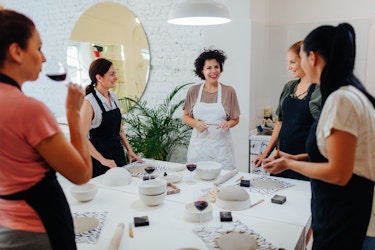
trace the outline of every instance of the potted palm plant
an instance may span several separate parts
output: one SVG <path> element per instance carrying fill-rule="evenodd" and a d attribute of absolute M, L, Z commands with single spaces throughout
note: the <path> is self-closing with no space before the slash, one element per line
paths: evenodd
<path fill-rule="evenodd" d="M 191 83 L 187 83 L 174 88 L 173 90 L 165 99 L 163 103 L 154 107 L 149 107 L 147 101 L 135 100 L 128 98 L 126 99 L 130 105 L 123 119 L 125 122 L 128 140 L 134 152 L 141 155 L 146 158 L 150 158 L 158 160 L 168 161 L 175 150 L 182 146 L 187 148 L 190 138 L 191 132 L 191 128 L 184 123 L 181 118 L 174 115 L 177 110 L 181 108 L 184 102 L 184 99 L 174 102 L 174 98 L 179 91 Z"/>

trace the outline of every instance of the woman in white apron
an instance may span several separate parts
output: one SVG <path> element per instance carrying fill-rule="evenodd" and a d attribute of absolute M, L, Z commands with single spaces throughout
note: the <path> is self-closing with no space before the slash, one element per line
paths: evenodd
<path fill-rule="evenodd" d="M 224 52 L 217 50 L 206 50 L 195 60 L 196 75 L 206 82 L 192 86 L 189 90 L 185 99 L 183 119 L 185 123 L 193 128 L 192 134 L 188 150 L 187 159 L 188 162 L 208 161 L 215 161 L 221 163 L 223 168 L 229 170 L 235 168 L 233 144 L 230 131 L 231 128 L 238 124 L 240 111 L 235 90 L 231 87 L 218 82 L 218 80 L 223 70 L 223 64 L 226 58 Z"/>

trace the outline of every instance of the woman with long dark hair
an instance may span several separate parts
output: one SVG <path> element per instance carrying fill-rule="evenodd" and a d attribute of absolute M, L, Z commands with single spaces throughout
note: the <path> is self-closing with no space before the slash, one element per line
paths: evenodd
<path fill-rule="evenodd" d="M 103 174 L 109 169 L 115 167 L 122 167 L 127 163 L 123 146 L 127 150 L 129 162 L 133 160 L 142 161 L 133 151 L 127 140 L 121 121 L 121 114 L 117 97 L 110 89 L 114 87 L 118 79 L 116 73 L 113 63 L 105 58 L 98 58 L 91 63 L 89 70 L 89 75 L 92 83 L 86 87 L 86 97 L 82 108 L 83 126 L 87 135 L 89 135 L 90 145 L 90 153 L 92 157 L 93 165 L 93 177 Z"/>
<path fill-rule="evenodd" d="M 321 26 L 312 31 L 304 40 L 300 53 L 302 61 L 302 67 L 311 80 L 320 84 L 322 95 L 322 111 L 319 119 L 312 129 L 307 142 L 307 155 L 289 155 L 285 153 L 280 153 L 279 158 L 266 160 L 263 167 L 272 173 L 278 173 L 290 168 L 311 178 L 312 199 L 311 204 L 312 213 L 313 249 L 361 249 L 367 230 L 371 213 L 374 189 L 375 171 L 375 98 L 369 94 L 353 72 L 356 52 L 355 33 L 353 27 L 345 22 L 336 26 Z M 296 161 L 307 159 L 311 162 Z"/>

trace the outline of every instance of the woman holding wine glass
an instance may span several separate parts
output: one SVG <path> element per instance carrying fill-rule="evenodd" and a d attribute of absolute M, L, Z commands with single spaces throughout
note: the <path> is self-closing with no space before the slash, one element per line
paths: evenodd
<path fill-rule="evenodd" d="M 93 177 L 103 174 L 110 168 L 127 165 L 123 146 L 127 150 L 129 162 L 134 159 L 140 162 L 143 162 L 133 151 L 126 137 L 121 121 L 121 114 L 117 97 L 110 89 L 114 87 L 118 79 L 116 73 L 114 66 L 111 61 L 103 58 L 98 58 L 91 63 L 89 70 L 89 75 L 92 83 L 86 87 L 86 97 L 82 109 L 82 116 L 83 124 L 86 134 L 89 134 L 90 146 L 90 153 L 92 157 L 93 165 Z"/>
<path fill-rule="evenodd" d="M 41 102 L 22 93 L 22 87 L 25 82 L 37 80 L 46 59 L 41 51 L 42 42 L 39 34 L 32 20 L 20 13 L 0 7 L 0 138 L 0 249 L 76 249 L 73 222 L 69 207 L 63 192 L 56 178 L 56 171 L 75 184 L 82 184 L 90 180 L 92 168 L 87 140 L 81 126 L 80 111 L 84 97 L 83 90 L 76 84 L 67 84 L 66 115 L 70 131 L 70 143 L 65 137 L 49 108 Z"/>

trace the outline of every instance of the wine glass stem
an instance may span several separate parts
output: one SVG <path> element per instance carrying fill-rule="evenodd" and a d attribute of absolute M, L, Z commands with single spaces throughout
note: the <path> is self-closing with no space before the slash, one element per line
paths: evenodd
<path fill-rule="evenodd" d="M 200 211 L 200 226 L 203 227 L 202 215 L 202 211 Z"/>

